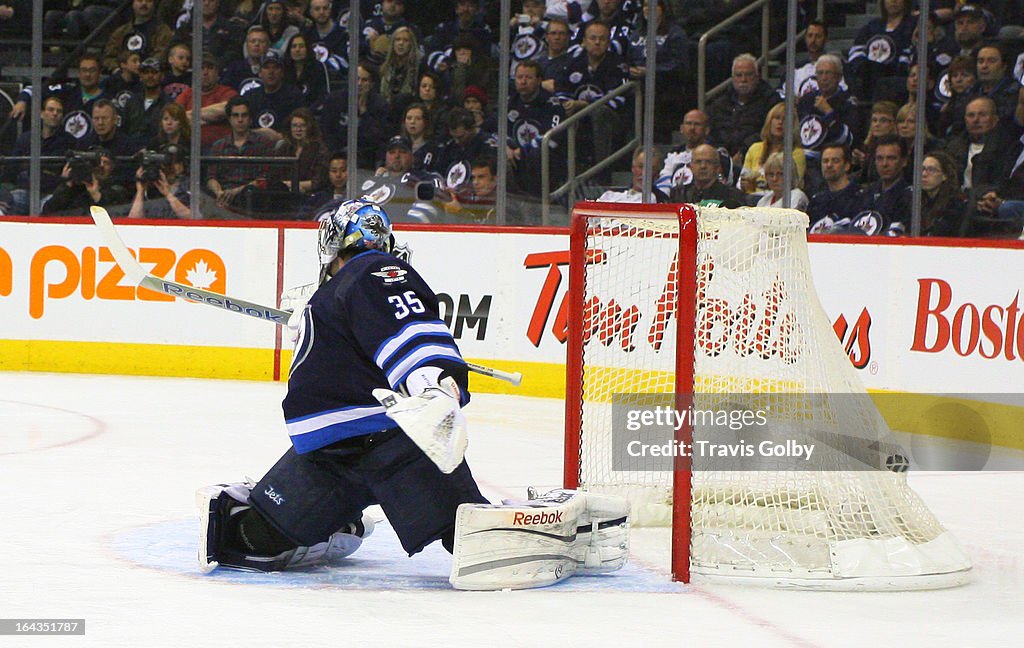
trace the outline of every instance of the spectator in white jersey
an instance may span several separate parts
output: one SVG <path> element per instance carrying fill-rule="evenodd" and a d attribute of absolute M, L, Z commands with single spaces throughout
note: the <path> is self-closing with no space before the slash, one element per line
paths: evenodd
<path fill-rule="evenodd" d="M 769 191 L 763 194 L 755 206 L 759 207 L 783 207 L 785 201 L 784 178 L 784 162 L 783 153 L 777 152 L 771 154 L 765 162 L 763 168 Z M 801 190 L 802 180 L 797 174 L 793 174 L 793 186 L 790 192 L 790 208 L 802 211 L 806 210 L 808 203 L 808 196 Z"/>

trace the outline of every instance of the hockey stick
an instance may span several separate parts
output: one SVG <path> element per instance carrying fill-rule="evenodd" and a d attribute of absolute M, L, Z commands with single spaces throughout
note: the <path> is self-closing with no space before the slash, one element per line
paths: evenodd
<path fill-rule="evenodd" d="M 229 297 L 213 292 L 183 284 L 149 274 L 135 258 L 117 233 L 106 210 L 98 206 L 91 206 L 91 216 L 99 231 L 104 242 L 129 281 L 138 286 L 169 295 L 243 314 L 282 325 L 286 324 L 292 313 Z"/>
<path fill-rule="evenodd" d="M 281 325 L 286 325 L 292 312 L 254 303 L 158 277 L 148 273 L 132 254 L 117 232 L 106 209 L 98 206 L 92 206 L 90 211 L 93 220 L 100 232 L 102 239 L 127 278 L 137 286 L 194 302 L 204 304 Z M 516 386 L 521 384 L 522 374 L 518 372 L 507 372 L 471 363 L 466 363 L 469 370 L 484 375 L 509 382 Z"/>

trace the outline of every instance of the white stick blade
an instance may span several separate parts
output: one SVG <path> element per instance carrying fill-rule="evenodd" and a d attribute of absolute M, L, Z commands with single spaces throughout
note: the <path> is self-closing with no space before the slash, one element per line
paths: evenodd
<path fill-rule="evenodd" d="M 147 274 L 145 270 L 131 254 L 128 248 L 118 234 L 107 211 L 102 207 L 93 205 L 90 209 L 91 216 L 99 231 L 104 242 L 114 258 L 128 279 L 136 285 L 140 284 L 145 278 Z"/>

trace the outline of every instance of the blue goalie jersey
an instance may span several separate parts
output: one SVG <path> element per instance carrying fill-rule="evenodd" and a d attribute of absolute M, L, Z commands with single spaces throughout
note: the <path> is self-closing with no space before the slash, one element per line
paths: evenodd
<path fill-rule="evenodd" d="M 374 388 L 388 387 L 397 390 L 414 369 L 429 365 L 442 368 L 456 379 L 462 390 L 463 405 L 468 401 L 465 364 L 449 330 L 439 317 L 437 297 L 415 270 L 403 261 L 380 251 L 367 251 L 348 260 L 338 273 L 316 291 L 304 309 L 283 406 L 287 429 L 297 453 L 306 453 L 344 439 L 398 427 L 371 395 Z"/>

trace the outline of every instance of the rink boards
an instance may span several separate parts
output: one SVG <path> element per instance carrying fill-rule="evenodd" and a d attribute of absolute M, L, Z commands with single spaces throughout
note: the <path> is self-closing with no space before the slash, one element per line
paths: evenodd
<path fill-rule="evenodd" d="M 941 241 L 920 242 L 838 238 L 812 241 L 809 252 L 817 292 L 840 340 L 866 386 L 874 391 L 920 394 L 972 394 L 959 400 L 991 420 L 996 444 L 1024 448 L 1024 434 L 1018 431 L 1020 397 L 1014 394 L 1024 382 L 1024 247 L 1016 242 L 982 243 L 983 247 L 948 247 Z M 0 312 L 4 313 L 0 345 L 0 369 L 278 380 L 286 378 L 290 354 L 288 333 L 263 322 L 127 286 L 91 223 L 81 219 L 6 219 L 0 222 Z M 499 368 L 523 371 L 525 378 L 520 389 L 481 376 L 473 382 L 477 391 L 556 397 L 564 395 L 565 297 L 568 281 L 568 237 L 566 229 L 538 229 L 398 226 L 397 240 L 440 297 L 442 316 L 468 359 Z M 215 226 L 121 222 L 118 230 L 146 268 L 184 283 L 274 307 L 282 289 L 316 280 L 316 229 L 309 223 L 237 223 Z"/>

